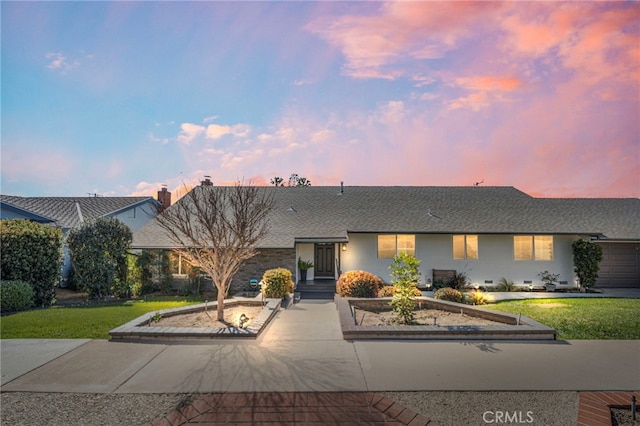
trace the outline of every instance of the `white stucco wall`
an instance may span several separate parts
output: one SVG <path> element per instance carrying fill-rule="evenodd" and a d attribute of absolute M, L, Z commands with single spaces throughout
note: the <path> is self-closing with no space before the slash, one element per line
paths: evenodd
<path fill-rule="evenodd" d="M 306 261 L 310 260 L 310 261 L 314 262 L 314 258 L 315 252 L 313 243 L 303 243 L 298 245 L 297 243 L 296 264 L 299 257 Z M 307 280 L 314 280 L 314 268 L 312 268 L 307 271 Z M 295 281 L 298 282 L 300 277 L 300 273 L 296 265 L 296 271 L 297 276 Z"/>
<path fill-rule="evenodd" d="M 512 235 L 478 235 L 478 260 L 453 260 L 453 238 L 451 234 L 428 234 L 426 235 L 416 235 L 416 257 L 421 260 L 421 271 L 425 280 L 432 277 L 432 269 L 448 269 L 466 273 L 471 282 L 483 286 L 497 285 L 501 277 L 511 280 L 517 285 L 524 286 L 524 281 L 531 281 L 537 286 L 542 284 L 537 274 L 544 270 L 560 274 L 559 281 L 567 281 L 567 286 L 574 286 L 575 275 L 573 271 L 571 244 L 578 236 L 554 236 L 554 259 L 550 261 L 519 261 L 514 260 Z M 378 275 L 386 281 L 390 281 L 389 267 L 392 259 L 377 259 L 377 234 L 349 234 L 348 250 L 341 254 L 343 271 L 358 269 L 365 270 Z M 485 284 L 485 280 L 493 280 L 493 284 Z"/>

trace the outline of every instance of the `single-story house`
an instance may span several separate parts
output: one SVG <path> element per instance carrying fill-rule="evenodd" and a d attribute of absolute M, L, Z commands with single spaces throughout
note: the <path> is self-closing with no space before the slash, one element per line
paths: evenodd
<path fill-rule="evenodd" d="M 640 199 L 634 198 L 537 198 L 511 187 L 346 186 L 334 187 L 263 187 L 274 195 L 275 207 L 269 218 L 269 233 L 259 246 L 260 254 L 246 263 L 236 276 L 233 286 L 243 286 L 252 279 L 259 279 L 266 268 L 287 267 L 298 277 L 297 258 L 314 261 L 314 266 L 308 273 L 308 279 L 336 279 L 343 270 L 366 270 L 390 282 L 389 267 L 396 252 L 406 251 L 419 258 L 425 286 L 447 271 L 464 272 L 472 283 L 481 286 L 497 285 L 502 276 L 520 286 L 542 286 L 538 273 L 546 270 L 560 275 L 560 287 L 576 287 L 577 279 L 573 269 L 572 242 L 583 237 L 602 245 L 604 252 L 598 285 L 602 287 L 640 287 Z M 154 220 L 134 234 L 134 249 L 172 249 L 174 245 Z"/>
<path fill-rule="evenodd" d="M 91 220 L 101 217 L 110 218 L 117 218 L 125 224 L 134 232 L 140 229 L 156 215 L 160 203 L 152 197 L 97 197 L 93 196 L 83 197 L 27 197 L 0 195 L 0 219 L 25 219 L 60 228 L 65 236 L 73 228 L 81 225 L 84 221 Z M 63 277 L 66 277 L 70 266 L 70 260 L 66 249 L 63 249 Z"/>

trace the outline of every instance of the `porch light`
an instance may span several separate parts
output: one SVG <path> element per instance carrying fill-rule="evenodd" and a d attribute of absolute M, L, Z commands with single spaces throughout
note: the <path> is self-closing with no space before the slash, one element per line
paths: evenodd
<path fill-rule="evenodd" d="M 346 243 L 342 243 L 342 248 L 341 246 L 342 251 L 346 251 L 347 249 L 347 245 Z"/>

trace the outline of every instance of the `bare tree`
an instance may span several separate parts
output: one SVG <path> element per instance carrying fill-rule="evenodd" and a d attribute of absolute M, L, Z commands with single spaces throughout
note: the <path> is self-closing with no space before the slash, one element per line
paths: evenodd
<path fill-rule="evenodd" d="M 199 267 L 212 277 L 213 282 L 217 289 L 217 320 L 224 320 L 224 299 L 229 290 L 233 277 L 244 261 L 258 254 L 256 246 L 268 233 L 267 218 L 273 208 L 273 194 L 264 188 L 243 185 L 240 181 L 233 186 L 225 187 L 207 185 L 196 187 L 168 209 L 156 216 L 157 222 L 166 232 L 176 246 L 176 251 L 192 264 Z"/>

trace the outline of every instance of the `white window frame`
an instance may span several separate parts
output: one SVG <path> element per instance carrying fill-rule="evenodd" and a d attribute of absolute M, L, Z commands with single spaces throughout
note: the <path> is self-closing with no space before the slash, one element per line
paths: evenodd
<path fill-rule="evenodd" d="M 382 259 L 391 259 L 395 256 L 400 253 L 405 252 L 411 255 L 415 256 L 416 250 L 416 243 L 415 234 L 377 234 L 377 258 Z M 380 239 L 381 237 L 394 237 L 394 246 L 393 250 L 394 254 L 391 256 L 380 256 L 380 246 L 381 248 Z M 413 248 L 406 249 L 404 248 L 399 248 L 398 243 L 399 237 L 412 237 L 412 242 Z M 390 249 L 385 249 L 385 251 L 390 251 Z"/>
<path fill-rule="evenodd" d="M 452 255 L 454 260 L 479 260 L 479 240 L 478 235 L 474 234 L 457 234 L 452 236 Z M 462 240 L 462 256 L 456 256 L 456 240 Z M 470 250 L 470 243 L 475 239 L 475 245 L 474 250 Z M 470 256 L 470 254 L 473 255 L 473 251 L 475 251 L 475 257 Z"/>
<path fill-rule="evenodd" d="M 553 235 L 514 235 L 513 240 L 513 252 L 514 260 L 519 261 L 553 261 L 554 257 L 554 239 Z M 530 256 L 524 257 L 518 257 L 516 240 L 519 238 L 526 238 L 530 239 L 529 244 L 529 250 Z M 550 252 L 548 256 L 543 253 L 550 247 Z M 548 239 L 551 241 L 544 241 Z"/>

